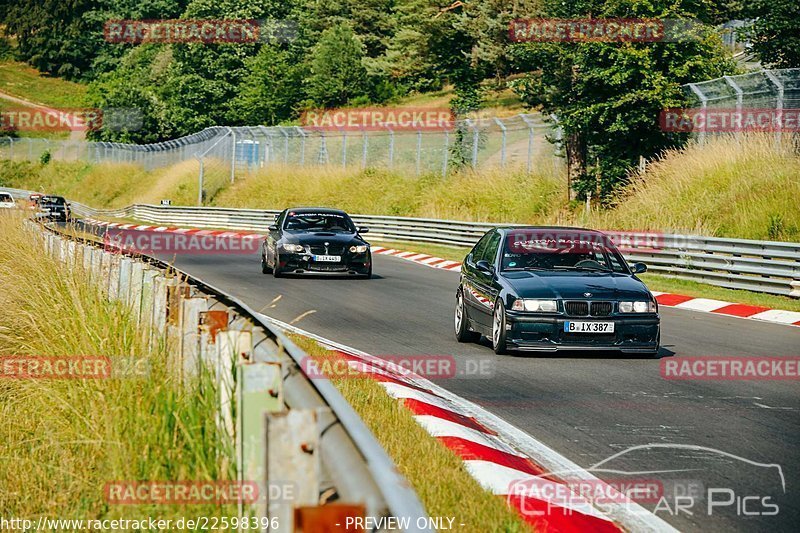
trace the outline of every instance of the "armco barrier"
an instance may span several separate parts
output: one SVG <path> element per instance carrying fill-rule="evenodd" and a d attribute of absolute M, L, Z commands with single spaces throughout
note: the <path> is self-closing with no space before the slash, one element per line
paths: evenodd
<path fill-rule="evenodd" d="M 268 517 L 270 532 L 294 532 L 294 509 L 333 505 L 349 506 L 350 511 L 378 520 L 389 516 L 408 519 L 408 531 L 430 531 L 417 524 L 430 523 L 417 495 L 360 418 L 329 380 L 319 377 L 312 380 L 304 374 L 302 360 L 308 356 L 293 344 L 283 333 L 238 299 L 157 259 L 102 249 L 102 243 L 81 240 L 59 233 L 58 228 L 43 228 L 45 250 L 73 272 L 83 272 L 108 298 L 129 306 L 143 333 L 149 333 L 151 343 L 166 342 L 169 366 L 184 379 L 204 368 L 215 376 L 219 403 L 218 424 L 235 442 L 239 481 L 259 484 L 259 494 L 266 496 L 269 483 L 293 483 L 297 489 L 286 502 L 262 498 L 252 506 L 239 505 L 241 516 Z M 328 526 L 335 529 L 332 521 L 341 520 L 341 511 L 330 513 Z"/>
<path fill-rule="evenodd" d="M 649 232 L 624 232 L 632 242 L 625 246 L 624 254 L 630 262 L 645 262 L 651 271 L 682 279 L 691 280 L 728 288 L 796 297 L 800 297 L 800 244 L 774 241 L 761 241 Z M 269 210 L 203 207 L 180 207 L 137 204 L 116 210 L 100 210 L 72 202 L 73 211 L 81 216 L 120 218 L 162 225 L 180 225 L 204 228 L 234 229 L 265 232 L 279 211 Z M 365 215 L 354 215 L 353 219 L 358 225 L 370 227 L 369 236 L 381 239 L 432 243 L 459 246 L 472 246 L 485 232 L 497 224 L 404 217 Z M 29 191 L 4 189 L 19 197 L 26 196 Z M 647 245 L 655 235 L 657 246 Z"/>
<path fill-rule="evenodd" d="M 628 261 L 646 263 L 651 271 L 676 277 L 734 289 L 740 289 L 787 296 L 800 297 L 800 244 L 774 241 L 760 241 L 650 232 L 624 232 L 631 242 L 625 245 L 624 253 Z M 133 219 L 157 224 L 247 230 L 266 232 L 278 211 L 270 210 L 158 206 L 137 204 L 120 210 L 97 210 L 73 203 L 74 211 L 82 215 Z M 461 246 L 472 246 L 493 224 L 419 218 L 361 215 L 353 215 L 356 224 L 369 227 L 371 237 L 392 240 L 434 243 Z M 655 237 L 657 245 L 651 244 Z"/>

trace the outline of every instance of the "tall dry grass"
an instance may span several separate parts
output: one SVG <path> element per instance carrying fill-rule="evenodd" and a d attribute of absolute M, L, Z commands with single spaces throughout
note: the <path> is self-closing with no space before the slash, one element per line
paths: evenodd
<path fill-rule="evenodd" d="M 576 219 L 589 225 L 602 228 L 642 229 L 663 231 L 674 230 L 707 235 L 775 240 L 800 241 L 800 157 L 789 141 L 778 147 L 771 135 L 743 135 L 740 139 L 730 136 L 714 139 L 704 145 L 692 144 L 681 150 L 673 150 L 649 165 L 645 174 L 633 182 L 620 198 L 615 208 L 597 212 L 586 218 L 576 214 Z"/>
<path fill-rule="evenodd" d="M 229 446 L 218 434 L 215 423 L 215 397 L 209 381 L 201 379 L 184 388 L 167 372 L 165 348 L 158 346 L 151 351 L 126 307 L 107 301 L 85 275 L 71 271 L 45 254 L 40 234 L 23 226 L 21 216 L 1 216 L 0 280 L 0 355 L 86 356 L 111 356 L 114 379 L 0 379 L 0 509 L 4 515 L 23 518 L 44 515 L 56 518 L 133 518 L 150 514 L 163 517 L 183 516 L 187 511 L 173 506 L 109 505 L 104 499 L 104 484 L 117 480 L 195 480 L 230 479 Z M 236 510 L 206 506 L 192 506 L 192 513 L 234 515 Z"/>

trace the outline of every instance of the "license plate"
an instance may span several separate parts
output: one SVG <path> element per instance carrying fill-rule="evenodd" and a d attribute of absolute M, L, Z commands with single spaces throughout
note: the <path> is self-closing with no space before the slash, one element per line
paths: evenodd
<path fill-rule="evenodd" d="M 314 261 L 323 262 L 340 262 L 341 260 L 341 256 L 329 255 L 314 255 L 313 257 Z"/>
<path fill-rule="evenodd" d="M 573 321 L 566 321 L 564 324 L 564 332 L 571 333 L 595 333 L 599 334 L 610 333 L 614 333 L 614 322 L 589 322 L 581 321 L 577 322 Z"/>

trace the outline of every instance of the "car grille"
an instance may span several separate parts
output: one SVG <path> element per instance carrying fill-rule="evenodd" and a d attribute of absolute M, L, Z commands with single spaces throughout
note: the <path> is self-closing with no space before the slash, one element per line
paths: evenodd
<path fill-rule="evenodd" d="M 566 314 L 570 316 L 592 316 L 596 317 L 611 316 L 613 309 L 613 303 L 608 301 L 594 301 L 590 302 L 586 301 L 565 301 L 564 304 Z"/>
<path fill-rule="evenodd" d="M 345 247 L 340 245 L 329 245 L 326 252 L 326 247 L 323 245 L 310 245 L 309 247 L 311 254 L 318 255 L 344 255 Z"/>
<path fill-rule="evenodd" d="M 566 313 L 571 316 L 587 316 L 589 307 L 588 302 L 582 301 L 566 301 L 564 305 Z"/>
<path fill-rule="evenodd" d="M 330 264 L 310 263 L 308 266 L 308 270 L 311 271 L 328 272 L 347 271 L 348 269 L 347 265 L 337 264 Z"/>

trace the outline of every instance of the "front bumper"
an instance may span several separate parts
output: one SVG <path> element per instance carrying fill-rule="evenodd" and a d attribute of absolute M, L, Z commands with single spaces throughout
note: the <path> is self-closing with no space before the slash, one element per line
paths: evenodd
<path fill-rule="evenodd" d="M 365 275 L 371 273 L 371 255 L 369 252 L 363 253 L 348 253 L 342 256 L 341 262 L 324 262 L 314 261 L 311 255 L 307 254 L 298 254 L 281 252 L 279 258 L 279 263 L 278 267 L 281 272 L 289 274 L 310 274 L 314 275 L 325 274 L 350 274 Z"/>
<path fill-rule="evenodd" d="M 656 314 L 647 314 L 636 316 L 621 316 L 617 314 L 607 317 L 534 316 L 529 314 L 517 313 L 509 311 L 506 316 L 508 348 L 523 351 L 536 351 L 553 352 L 561 350 L 601 351 L 606 350 L 617 350 L 628 353 L 650 353 L 658 349 L 660 334 L 660 317 Z M 606 334 L 564 332 L 565 321 L 591 321 L 614 322 L 614 332 Z"/>

